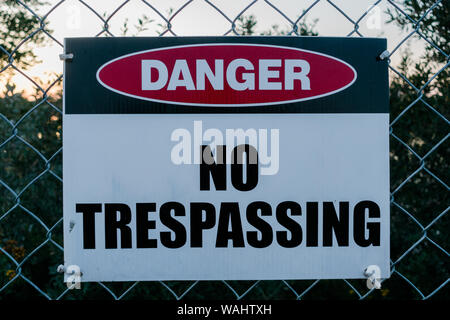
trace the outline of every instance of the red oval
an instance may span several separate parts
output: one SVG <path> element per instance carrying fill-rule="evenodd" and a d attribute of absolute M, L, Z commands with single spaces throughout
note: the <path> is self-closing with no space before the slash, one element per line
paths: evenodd
<path fill-rule="evenodd" d="M 257 44 L 221 44 L 215 43 L 178 46 L 154 49 L 137 52 L 122 56 L 107 62 L 97 70 L 97 79 L 99 83 L 108 89 L 120 94 L 136 98 L 163 103 L 182 105 L 207 106 L 248 106 L 269 105 L 296 102 L 318 98 L 333 94 L 343 90 L 353 84 L 357 77 L 356 70 L 349 64 L 337 58 L 320 53 L 296 48 Z M 142 90 L 142 60 L 159 60 L 166 66 L 168 73 L 168 78 L 164 86 L 158 90 Z M 196 82 L 196 60 L 206 60 L 210 70 L 215 74 L 215 60 L 223 60 L 223 89 L 217 84 L 215 89 L 211 84 L 208 77 L 205 77 L 205 88 L 200 90 Z M 247 59 L 253 66 L 255 70 L 247 70 L 243 67 L 237 68 L 235 74 L 237 82 L 244 82 L 243 74 L 251 78 L 248 74 L 254 74 L 254 86 L 241 91 L 234 89 L 227 80 L 227 68 L 234 59 Z M 304 77 L 300 80 L 294 80 L 292 89 L 287 85 L 285 75 L 289 72 L 286 66 L 286 60 L 304 60 L 309 64 L 310 70 L 306 77 L 309 81 L 309 90 L 306 83 L 302 85 L 302 80 L 306 81 Z M 281 60 L 281 67 L 269 67 L 268 71 L 275 71 L 268 80 L 266 72 L 261 72 L 261 76 L 269 82 L 274 82 L 278 89 L 261 89 L 265 86 L 259 83 L 260 75 L 259 69 L 261 60 Z M 169 85 L 176 60 L 185 60 L 192 80 L 186 81 L 183 73 L 174 72 L 174 80 L 179 79 L 183 85 L 177 87 L 175 80 L 172 84 L 172 90 L 168 90 Z M 154 68 L 151 76 L 155 82 L 161 76 Z M 301 72 L 301 68 L 289 69 L 297 72 Z"/>

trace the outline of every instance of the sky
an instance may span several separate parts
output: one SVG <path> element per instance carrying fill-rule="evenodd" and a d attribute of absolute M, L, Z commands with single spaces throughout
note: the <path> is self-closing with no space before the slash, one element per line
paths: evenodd
<path fill-rule="evenodd" d="M 58 5 L 59 0 L 47 0 L 48 4 L 35 12 L 42 17 L 53 8 L 45 20 L 49 29 L 53 30 L 52 35 L 58 42 L 51 40 L 42 47 L 35 48 L 35 53 L 41 62 L 24 72 L 32 78 L 38 78 L 44 82 L 54 78 L 54 74 L 62 74 L 62 64 L 58 56 L 63 50 L 62 45 L 64 37 L 92 37 L 102 31 L 103 22 L 86 6 L 78 0 L 67 0 Z M 212 3 L 232 20 L 253 1 L 249 0 L 152 0 L 148 2 L 164 16 L 168 16 L 171 7 L 176 11 L 188 3 L 172 20 L 172 31 L 179 36 L 222 35 L 231 29 L 231 23 L 207 2 Z M 316 0 L 258 0 L 245 11 L 244 15 L 254 15 L 257 19 L 256 32 L 262 32 L 268 30 L 276 23 L 281 29 L 289 29 L 289 21 L 273 8 L 270 4 L 277 8 L 290 19 L 294 21 Z M 128 20 L 129 30 L 127 35 L 131 36 L 137 33 L 135 25 L 144 14 L 154 21 L 145 26 L 149 29 L 137 34 L 139 36 L 157 36 L 164 21 L 155 11 L 140 0 L 130 0 L 109 20 L 110 30 L 115 36 L 122 36 L 124 22 Z M 388 50 L 392 51 L 407 34 L 394 24 L 386 24 L 389 15 L 385 14 L 388 7 L 393 8 L 386 0 L 382 0 L 375 8 L 370 10 L 367 16 L 359 22 L 359 32 L 368 37 L 380 37 L 388 39 Z M 321 36 L 347 36 L 354 28 L 353 24 L 326 0 L 320 0 L 301 20 L 311 23 L 318 18 L 315 29 Z M 333 0 L 332 2 L 356 22 L 376 1 L 372 0 Z M 122 0 L 83 0 L 88 5 L 100 15 L 110 16 L 124 1 Z M 25 90 L 26 94 L 34 91 L 26 78 L 19 74 L 13 78 L 18 90 Z M 411 38 L 402 48 L 409 45 L 417 55 L 424 47 L 423 41 Z M 401 52 L 397 51 L 390 59 L 394 65 L 400 61 Z"/>

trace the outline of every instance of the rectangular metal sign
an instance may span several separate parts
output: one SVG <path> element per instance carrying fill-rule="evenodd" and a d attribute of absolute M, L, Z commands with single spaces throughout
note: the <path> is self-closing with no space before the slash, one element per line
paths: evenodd
<path fill-rule="evenodd" d="M 82 273 L 81 281 L 190 280 L 310 279 L 364 278 L 364 269 L 373 264 L 383 279 L 389 277 L 389 143 L 388 64 L 377 58 L 386 48 L 386 39 L 302 37 L 174 37 L 168 38 L 65 38 L 65 54 L 73 54 L 72 59 L 65 61 L 63 135 L 64 213 L 64 250 L 65 266 L 76 266 Z"/>

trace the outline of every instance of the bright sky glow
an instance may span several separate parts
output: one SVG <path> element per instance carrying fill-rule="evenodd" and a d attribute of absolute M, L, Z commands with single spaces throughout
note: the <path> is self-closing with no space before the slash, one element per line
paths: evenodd
<path fill-rule="evenodd" d="M 231 23 L 220 13 L 204 0 L 194 0 L 190 2 L 185 0 L 149 0 L 148 2 L 164 16 L 168 16 L 169 9 L 173 8 L 175 12 L 185 4 L 189 3 L 172 19 L 172 30 L 179 36 L 215 36 L 224 34 L 231 29 Z M 76 0 L 66 0 L 49 14 L 46 21 L 49 28 L 53 30 L 52 35 L 62 45 L 64 37 L 91 37 L 97 35 L 102 29 L 103 23 L 98 16 L 82 3 Z M 127 36 L 134 36 L 137 32 L 135 26 L 139 18 L 145 14 L 154 21 L 147 25 L 148 30 L 138 33 L 138 36 L 158 36 L 157 31 L 165 30 L 157 24 L 165 25 L 164 20 L 153 10 L 140 0 L 130 0 L 109 20 L 110 30 L 116 36 L 122 36 L 124 22 L 128 20 L 129 30 Z M 318 18 L 315 30 L 322 36 L 345 36 L 354 30 L 354 25 L 334 7 L 328 1 L 320 0 L 302 20 L 311 23 Z M 376 8 L 371 10 L 367 16 L 359 22 L 359 32 L 368 37 L 383 37 L 388 39 L 388 49 L 393 50 L 396 46 L 407 34 L 399 29 L 395 24 L 385 24 L 388 17 L 385 12 L 388 7 L 393 7 L 386 1 L 381 1 Z M 54 78 L 53 73 L 62 74 L 62 63 L 57 56 L 63 52 L 63 48 L 55 41 L 51 41 L 43 47 L 36 48 L 35 53 L 42 62 L 27 70 L 26 74 L 32 78 L 38 78 L 44 82 Z M 258 0 L 243 15 L 253 14 L 257 19 L 258 23 L 256 27 L 257 32 L 267 31 L 276 23 L 281 31 L 290 29 L 289 22 L 266 1 Z M 373 0 L 333 0 L 333 3 L 349 16 L 352 20 L 356 21 L 377 1 Z M 295 21 L 315 0 L 296 1 L 288 0 L 271 0 L 270 3 L 281 11 L 290 19 Z M 246 0 L 209 0 L 231 20 L 235 19 L 241 11 L 254 1 Z M 100 15 L 108 16 L 125 1 L 122 0 L 83 0 Z M 29 93 L 34 91 L 28 80 L 21 75 L 15 75 L 13 79 L 19 89 Z M 422 50 L 424 43 L 412 37 L 401 48 L 409 46 L 419 55 Z M 43 16 L 60 1 L 50 0 L 48 5 L 39 9 L 36 13 Z M 401 54 L 398 50 L 391 59 L 394 64 L 398 63 Z"/>

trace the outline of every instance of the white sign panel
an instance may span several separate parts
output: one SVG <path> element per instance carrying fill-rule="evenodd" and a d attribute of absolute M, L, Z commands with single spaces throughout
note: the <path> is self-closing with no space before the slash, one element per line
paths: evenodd
<path fill-rule="evenodd" d="M 386 42 L 376 39 L 318 39 L 256 38 L 228 38 L 226 45 L 223 38 L 137 39 L 66 39 L 66 52 L 74 53 L 74 59 L 65 64 L 65 107 L 63 123 L 64 171 L 64 240 L 65 266 L 79 266 L 82 281 L 303 279 L 365 278 L 364 271 L 370 264 L 378 267 L 382 278 L 389 278 L 389 118 L 387 102 L 387 68 L 384 62 L 367 60 L 367 52 L 348 52 L 344 45 L 320 52 L 320 40 L 348 44 L 349 48 L 361 46 L 368 50 L 382 50 Z M 103 47 L 101 55 L 96 46 Z"/>

